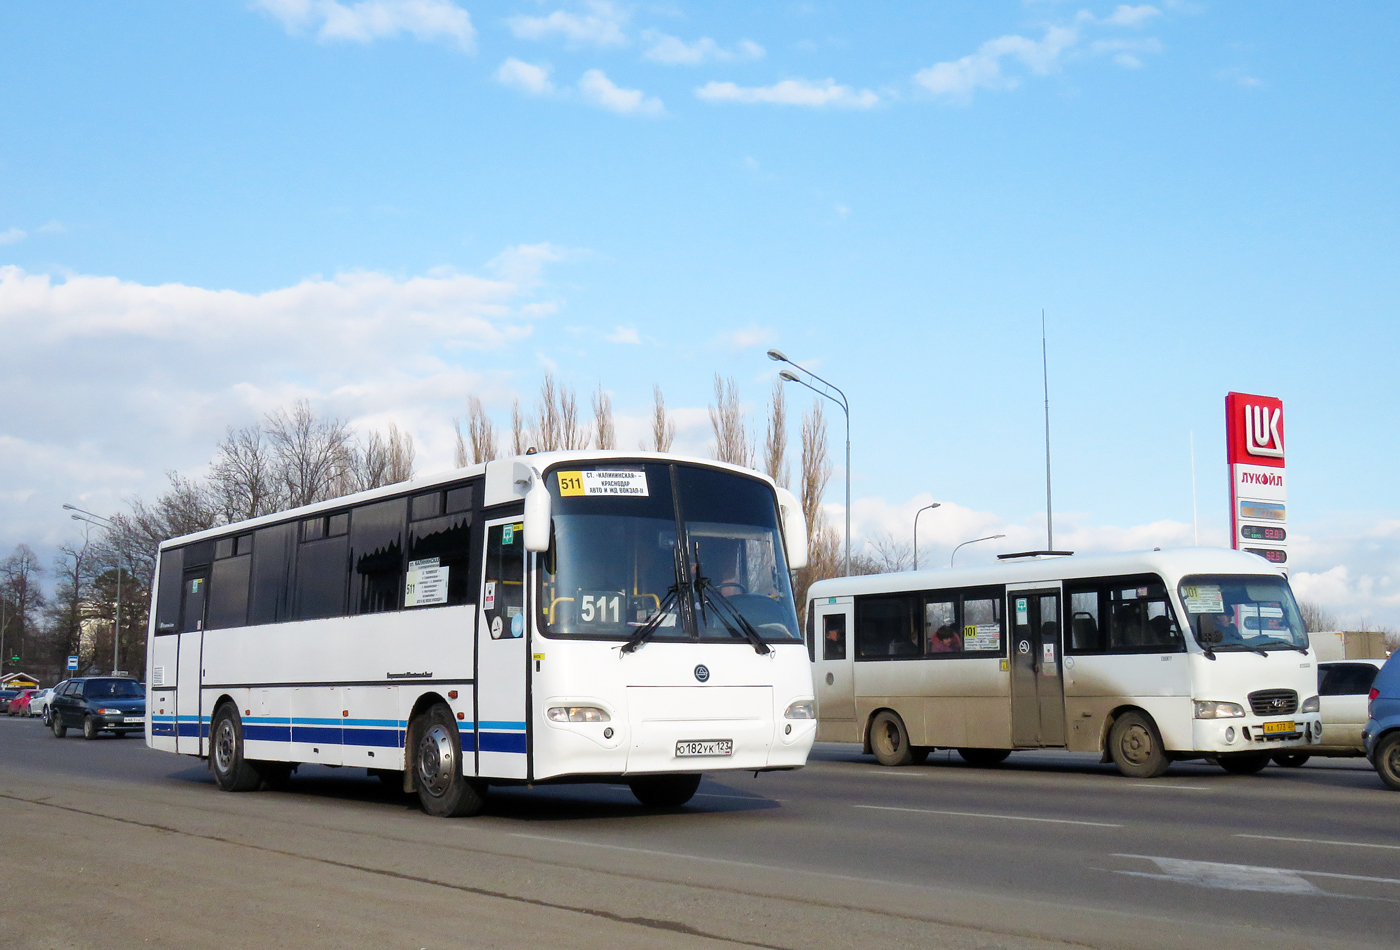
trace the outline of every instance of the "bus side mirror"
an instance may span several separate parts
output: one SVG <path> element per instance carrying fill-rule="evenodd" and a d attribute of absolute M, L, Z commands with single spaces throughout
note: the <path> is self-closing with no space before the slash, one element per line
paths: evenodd
<path fill-rule="evenodd" d="M 780 486 L 776 488 L 783 529 L 789 570 L 799 570 L 807 566 L 809 558 L 807 528 L 801 506 L 796 497 L 788 490 Z"/>
<path fill-rule="evenodd" d="M 526 494 L 524 508 L 524 545 L 526 550 L 535 553 L 543 553 L 548 551 L 550 539 L 551 517 L 551 496 L 542 477 L 536 475 L 531 486 Z"/>

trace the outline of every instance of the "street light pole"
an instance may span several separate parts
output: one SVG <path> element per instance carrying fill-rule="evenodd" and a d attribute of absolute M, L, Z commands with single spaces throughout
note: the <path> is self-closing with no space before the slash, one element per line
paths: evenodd
<path fill-rule="evenodd" d="M 793 362 L 776 349 L 771 349 L 766 352 L 770 359 L 788 364 L 834 391 L 840 398 L 818 389 L 788 370 L 780 371 L 779 375 L 784 381 L 795 382 L 836 403 L 842 408 L 845 419 L 845 576 L 851 576 L 851 494 L 850 461 L 851 457 L 849 404 L 844 392 L 838 387 L 811 371 Z"/>
<path fill-rule="evenodd" d="M 1005 534 L 996 534 L 994 535 L 970 540 L 960 543 L 954 548 L 950 557 L 950 568 L 953 567 L 954 559 L 958 550 L 963 546 L 984 541 L 1004 538 Z"/>
<path fill-rule="evenodd" d="M 915 514 L 913 532 L 913 541 L 914 545 L 913 552 L 913 570 L 918 571 L 918 542 L 917 537 L 918 519 L 923 511 L 934 509 L 942 505 L 936 502 L 919 509 Z"/>
<path fill-rule="evenodd" d="M 119 538 L 116 542 L 118 557 L 118 561 L 114 633 L 113 676 L 119 672 L 120 640 L 122 596 L 122 575 L 125 561 L 124 546 Z M 109 537 L 113 536 L 115 525 L 107 518 L 65 503 L 63 509 L 82 513 L 70 515 L 72 519 L 95 524 L 108 532 Z"/>

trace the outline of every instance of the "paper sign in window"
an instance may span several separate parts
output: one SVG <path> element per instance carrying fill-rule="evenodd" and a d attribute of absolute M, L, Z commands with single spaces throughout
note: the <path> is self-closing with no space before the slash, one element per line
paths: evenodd
<path fill-rule="evenodd" d="M 560 495 L 565 497 L 576 496 L 614 496 L 649 497 L 646 471 L 639 470 L 582 470 L 557 473 Z"/>
<path fill-rule="evenodd" d="M 405 607 L 413 607 L 447 603 L 448 595 L 448 582 L 450 567 L 441 565 L 438 558 L 410 561 L 405 582 Z"/>

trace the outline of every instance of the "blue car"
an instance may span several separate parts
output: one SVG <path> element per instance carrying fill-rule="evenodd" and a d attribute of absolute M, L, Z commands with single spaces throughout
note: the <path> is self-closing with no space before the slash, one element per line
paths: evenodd
<path fill-rule="evenodd" d="M 1369 697 L 1369 718 L 1363 733 L 1366 754 L 1384 783 L 1390 788 L 1400 792 L 1400 651 L 1396 651 L 1376 675 Z"/>

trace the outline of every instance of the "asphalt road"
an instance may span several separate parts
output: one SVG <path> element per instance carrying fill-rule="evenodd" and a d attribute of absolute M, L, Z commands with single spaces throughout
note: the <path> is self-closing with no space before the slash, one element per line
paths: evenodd
<path fill-rule="evenodd" d="M 820 745 L 808 768 L 797 772 L 714 776 L 687 809 L 647 813 L 619 786 L 493 789 L 485 815 L 453 821 L 433 820 L 356 769 L 307 768 L 285 792 L 219 793 L 200 761 L 147 750 L 139 739 L 57 740 L 36 721 L 0 718 L 0 913 L 6 946 L 61 948 L 152 946 L 186 947 L 591 948 L 755 946 L 806 950 L 919 947 L 1293 948 L 1395 946 L 1400 912 L 1400 795 L 1385 790 L 1363 760 L 1322 760 L 1245 778 L 1205 764 L 1176 764 L 1164 779 L 1137 782 L 1076 754 L 1021 753 L 997 769 L 975 769 L 939 752 L 924 766 L 885 770 L 850 746 Z"/>

